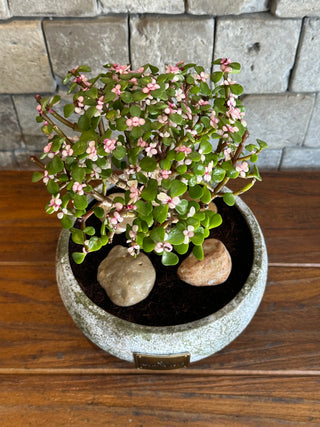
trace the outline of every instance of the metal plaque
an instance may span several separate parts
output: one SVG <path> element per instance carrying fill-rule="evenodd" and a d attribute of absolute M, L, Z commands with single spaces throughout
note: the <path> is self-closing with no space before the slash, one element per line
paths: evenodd
<path fill-rule="evenodd" d="M 138 353 L 134 353 L 135 366 L 139 369 L 160 370 L 169 370 L 185 368 L 190 365 L 190 353 L 186 353 L 165 355 L 151 355 Z"/>

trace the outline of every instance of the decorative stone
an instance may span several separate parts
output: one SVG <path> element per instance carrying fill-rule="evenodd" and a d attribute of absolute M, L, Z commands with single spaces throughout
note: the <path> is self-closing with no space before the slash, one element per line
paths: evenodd
<path fill-rule="evenodd" d="M 47 1 L 29 0 L 25 2 L 21 2 L 20 0 L 10 0 L 10 8 L 13 16 L 47 16 L 45 15 L 54 16 L 66 16 L 71 17 L 80 16 L 84 17 L 89 16 L 95 16 L 97 13 L 96 0 L 70 0 L 66 1 L 54 0 Z"/>
<path fill-rule="evenodd" d="M 224 244 L 220 241 L 216 239 L 206 239 L 203 244 L 204 257 L 202 261 L 200 261 L 191 253 L 180 265 L 177 272 L 180 279 L 194 286 L 209 286 L 218 285 L 226 281 L 232 269 L 232 263 L 230 255 Z"/>
<path fill-rule="evenodd" d="M 113 0 L 100 0 L 100 5 L 102 8 L 103 13 L 152 13 L 173 14 L 184 13 L 185 9 L 184 2 L 183 0 L 177 0 L 173 2 L 170 0 L 163 0 L 160 2 L 157 0 L 149 0 L 144 2 L 140 0 L 117 0 L 116 2 Z"/>
<path fill-rule="evenodd" d="M 271 12 L 277 16 L 283 18 L 301 17 L 310 16 L 320 16 L 320 5 L 319 0 L 306 0 L 302 1 L 290 0 L 274 0 L 271 3 Z"/>
<path fill-rule="evenodd" d="M 0 96 L 0 132 L 1 150 L 10 150 L 15 149 L 21 147 L 21 142 L 22 138 L 13 104 L 11 99 L 9 95 Z"/>
<path fill-rule="evenodd" d="M 155 270 L 150 260 L 145 254 L 141 253 L 135 258 L 129 254 L 127 248 L 119 245 L 117 245 L 111 250 L 106 258 L 99 265 L 97 278 L 100 284 L 105 290 L 108 296 L 114 304 L 124 307 L 131 306 L 138 303 L 147 297 L 152 289 L 155 281 L 156 275 Z"/>
<path fill-rule="evenodd" d="M 281 165 L 281 170 L 297 170 L 298 166 L 301 170 L 303 165 L 306 170 L 320 170 L 320 148 L 310 148 L 302 147 L 300 148 L 288 148 L 284 150 L 283 159 Z"/>
<path fill-rule="evenodd" d="M 319 92 L 316 96 L 314 107 L 309 125 L 306 137 L 304 144 L 304 146 L 309 147 L 320 148 L 320 137 L 319 139 L 320 131 L 320 123 L 319 119 L 320 115 L 320 94 Z"/>
<path fill-rule="evenodd" d="M 268 9 L 267 0 L 253 0 L 249 1 L 245 0 L 227 0 L 222 2 L 221 0 L 188 0 L 188 13 L 194 14 L 199 15 L 197 14 L 214 15 L 236 15 L 244 13 L 250 13 L 264 11 Z"/>

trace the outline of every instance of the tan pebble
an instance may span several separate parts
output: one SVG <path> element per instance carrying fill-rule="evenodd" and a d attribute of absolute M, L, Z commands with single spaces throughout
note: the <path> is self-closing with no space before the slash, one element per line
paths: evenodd
<path fill-rule="evenodd" d="M 201 262 L 191 253 L 181 264 L 178 269 L 178 276 L 184 281 L 194 286 L 209 286 L 218 285 L 226 281 L 232 269 L 232 263 L 230 255 L 224 244 L 220 241 L 216 239 L 208 239 L 203 242 L 204 258 Z"/>
<path fill-rule="evenodd" d="M 128 248 L 120 245 L 117 245 L 110 251 L 108 255 L 100 264 L 98 268 L 98 273 L 97 277 L 100 284 L 105 290 L 108 296 L 114 304 L 124 307 L 130 306 L 136 304 L 146 298 L 153 288 L 156 276 L 155 270 L 149 258 L 143 253 L 138 254 L 135 258 L 128 253 Z"/>

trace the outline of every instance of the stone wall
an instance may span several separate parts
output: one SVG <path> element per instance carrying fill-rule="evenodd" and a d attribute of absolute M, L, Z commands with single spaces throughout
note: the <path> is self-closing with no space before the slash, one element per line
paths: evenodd
<path fill-rule="evenodd" d="M 241 63 L 243 71 L 237 78 L 245 89 L 244 103 L 247 109 L 247 120 L 252 139 L 259 137 L 269 143 L 270 149 L 264 152 L 259 161 L 261 169 L 320 169 L 320 120 L 320 0 L 155 0 L 45 0 L 0 0 L 0 73 L 2 83 L 0 87 L 0 169 L 30 169 L 29 154 L 41 150 L 45 139 L 36 121 L 34 94 L 64 93 L 61 80 L 69 68 L 82 63 L 96 64 L 95 72 L 106 62 L 132 63 L 134 68 L 149 61 L 154 64 L 175 63 L 181 60 L 200 63 L 209 71 L 213 58 L 228 57 Z"/>

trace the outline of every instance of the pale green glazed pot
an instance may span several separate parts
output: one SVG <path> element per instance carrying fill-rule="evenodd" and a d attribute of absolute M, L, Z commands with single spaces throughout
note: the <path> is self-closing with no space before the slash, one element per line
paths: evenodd
<path fill-rule="evenodd" d="M 252 268 L 248 278 L 241 290 L 230 302 L 217 312 L 199 320 L 184 324 L 161 327 L 144 326 L 126 321 L 108 313 L 93 303 L 84 293 L 74 277 L 69 261 L 68 249 L 70 234 L 69 230 L 62 230 L 57 247 L 56 269 L 57 281 L 61 297 L 68 311 L 75 322 L 87 338 L 107 352 L 121 359 L 132 362 L 134 361 L 134 353 L 140 353 L 148 355 L 173 355 L 183 353 L 189 353 L 191 363 L 207 357 L 217 352 L 226 346 L 232 341 L 247 327 L 254 315 L 261 301 L 264 292 L 267 279 L 267 268 L 268 264 L 267 253 L 263 235 L 256 219 L 252 212 L 240 198 L 236 196 L 236 206 L 245 218 L 252 235 L 254 250 L 254 256 Z"/>

